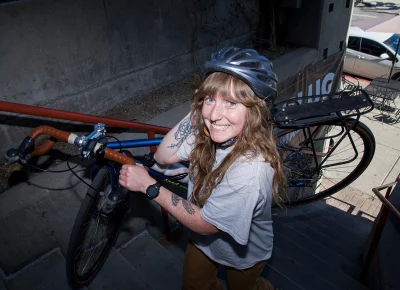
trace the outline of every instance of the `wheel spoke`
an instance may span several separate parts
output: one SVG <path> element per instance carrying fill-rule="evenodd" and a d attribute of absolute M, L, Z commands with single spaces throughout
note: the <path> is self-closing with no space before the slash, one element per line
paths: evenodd
<path fill-rule="evenodd" d="M 371 148 L 375 149 L 375 144 L 371 143 L 372 138 L 366 130 L 364 125 L 360 123 L 356 127 L 349 131 L 352 140 L 339 122 L 338 125 L 325 125 L 322 127 L 314 127 L 312 135 L 314 145 L 310 143 L 312 139 L 304 135 L 302 129 L 281 131 L 277 136 L 278 151 L 284 160 L 284 169 L 288 185 L 286 194 L 288 202 L 300 202 L 306 199 L 314 199 L 320 196 L 333 193 L 352 181 L 355 177 L 359 175 L 358 171 L 363 172 L 371 159 Z M 328 155 L 331 146 L 335 149 Z M 315 149 L 316 157 L 314 155 L 311 144 Z M 341 138 L 343 139 L 338 143 Z"/>

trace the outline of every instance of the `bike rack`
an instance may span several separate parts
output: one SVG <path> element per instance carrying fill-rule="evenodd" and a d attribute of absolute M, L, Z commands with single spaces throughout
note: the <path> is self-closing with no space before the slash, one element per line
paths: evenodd
<path fill-rule="evenodd" d="M 128 129 L 134 129 L 142 131 L 147 131 L 148 138 L 154 138 L 156 133 L 163 134 L 168 133 L 171 128 L 160 126 L 152 125 L 136 122 L 127 121 L 104 117 L 66 111 L 35 106 L 2 101 L 0 101 L 0 111 L 41 117 L 74 121 L 93 124 L 102 123 L 106 125 L 116 127 Z M 165 229 L 168 241 L 172 241 L 172 234 L 169 219 L 169 213 L 161 206 L 162 215 Z M 53 141 L 47 140 L 43 146 L 51 146 Z M 156 152 L 156 146 L 150 146 L 150 152 Z"/>

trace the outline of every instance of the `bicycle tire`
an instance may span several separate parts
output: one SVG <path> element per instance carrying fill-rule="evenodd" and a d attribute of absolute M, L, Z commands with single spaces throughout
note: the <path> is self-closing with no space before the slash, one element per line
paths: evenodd
<path fill-rule="evenodd" d="M 87 192 L 83 200 L 75 221 L 71 234 L 66 257 L 66 271 L 69 284 L 75 289 L 79 289 L 90 284 L 98 273 L 107 259 L 114 244 L 117 238 L 122 221 L 128 208 L 127 205 L 128 194 L 116 204 L 110 204 L 107 197 L 112 189 L 112 183 L 111 178 L 112 174 L 108 168 L 102 167 L 98 172 L 92 182 L 91 187 Z M 100 228 L 106 236 L 101 236 L 99 240 L 96 239 L 97 231 Z M 95 222 L 95 231 L 93 236 L 91 231 L 93 228 L 92 220 Z M 87 261 L 83 268 L 81 264 L 86 258 Z M 97 256 L 93 254 L 97 251 Z M 85 244 L 89 241 L 89 245 Z"/>
<path fill-rule="evenodd" d="M 295 146 L 292 144 L 298 144 L 307 143 L 310 139 L 304 135 L 304 129 L 289 129 L 281 131 L 275 134 L 278 148 L 283 162 L 285 174 L 287 181 L 285 196 L 283 199 L 284 206 L 293 206 L 300 205 L 316 201 L 331 195 L 341 190 L 350 184 L 360 176 L 368 167 L 374 155 L 376 145 L 374 135 L 366 125 L 353 119 L 347 119 L 344 124 L 342 121 L 333 122 L 314 126 L 313 137 L 317 140 L 323 135 L 325 139 L 317 141 L 322 143 L 317 145 L 313 142 L 314 148 L 318 147 L 323 149 L 317 158 L 323 166 L 328 166 L 316 172 L 313 177 L 310 172 L 316 171 L 316 167 L 309 166 L 312 162 L 316 163 L 314 155 L 311 154 L 312 146 Z M 338 128 L 345 129 L 344 125 L 349 128 L 356 122 L 356 126 L 349 131 L 349 134 L 358 135 L 358 139 L 352 138 L 354 146 L 353 147 L 351 141 L 345 141 L 347 137 L 335 147 L 335 140 L 332 141 L 331 135 L 339 140 L 343 135 L 337 135 L 339 131 L 331 130 Z M 335 163 L 329 164 L 331 156 L 339 156 L 339 153 L 343 153 L 337 163 L 342 162 L 347 162 L 349 163 L 334 165 Z M 323 164 L 322 161 L 331 147 L 334 150 Z M 348 168 L 352 165 L 354 166 L 350 172 L 343 168 Z M 358 153 L 361 157 L 355 153 L 354 147 L 356 147 Z M 292 151 L 299 150 L 297 155 Z M 353 161 L 349 162 L 352 158 L 357 158 Z M 331 173 L 336 169 L 337 173 Z M 293 140 L 296 136 L 297 140 Z"/>

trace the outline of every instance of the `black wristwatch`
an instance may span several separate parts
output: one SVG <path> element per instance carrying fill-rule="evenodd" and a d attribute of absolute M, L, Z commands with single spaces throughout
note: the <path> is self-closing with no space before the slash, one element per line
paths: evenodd
<path fill-rule="evenodd" d="M 159 194 L 161 185 L 160 184 L 156 182 L 155 184 L 149 186 L 146 190 L 146 194 L 147 196 L 150 200 L 156 198 Z"/>

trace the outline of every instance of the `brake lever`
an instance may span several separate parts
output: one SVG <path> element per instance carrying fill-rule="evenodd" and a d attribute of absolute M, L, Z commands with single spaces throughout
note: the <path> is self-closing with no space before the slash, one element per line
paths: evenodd
<path fill-rule="evenodd" d="M 14 148 L 7 150 L 7 151 L 4 157 L 5 157 L 6 163 L 3 165 L 9 165 L 17 162 L 23 165 L 27 164 L 26 156 L 30 154 L 34 151 L 35 148 L 34 141 L 30 136 L 27 136 L 21 143 L 18 148 L 19 149 L 14 149 Z"/>
<path fill-rule="evenodd" d="M 9 165 L 13 164 L 17 162 L 23 165 L 24 165 L 27 163 L 26 159 L 22 157 L 19 150 L 17 149 L 8 149 L 4 157 L 6 161 L 3 165 Z"/>

